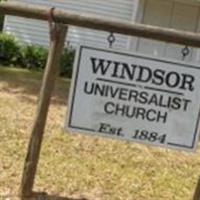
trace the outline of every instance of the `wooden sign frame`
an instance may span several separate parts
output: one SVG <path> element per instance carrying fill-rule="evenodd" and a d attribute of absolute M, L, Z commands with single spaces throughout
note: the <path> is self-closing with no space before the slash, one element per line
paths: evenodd
<path fill-rule="evenodd" d="M 21 184 L 20 195 L 23 200 L 34 196 L 33 188 L 35 176 L 37 168 L 44 132 L 50 101 L 57 73 L 58 64 L 64 44 L 68 25 L 80 26 L 82 27 L 105 31 L 114 32 L 126 35 L 143 37 L 156 40 L 176 43 L 177 44 L 183 44 L 187 46 L 200 47 L 200 34 L 189 32 L 178 31 L 176 30 L 141 24 L 120 20 L 104 18 L 101 16 L 91 15 L 48 7 L 22 3 L 11 1 L 13 2 L 0 2 L 0 13 L 5 14 L 48 21 L 50 22 L 50 46 L 48 58 L 43 78 L 42 86 L 40 92 L 39 100 L 36 118 L 33 126 L 27 154 L 25 161 L 22 180 Z M 199 181 L 194 195 L 193 200 L 200 200 L 200 181 Z"/>

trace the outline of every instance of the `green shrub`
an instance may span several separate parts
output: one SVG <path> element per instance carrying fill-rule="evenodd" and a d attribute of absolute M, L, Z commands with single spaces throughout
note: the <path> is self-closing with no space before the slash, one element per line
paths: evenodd
<path fill-rule="evenodd" d="M 30 46 L 25 46 L 21 48 L 21 54 L 22 58 L 21 62 L 21 66 L 28 69 L 40 70 L 44 69 L 44 68 L 46 64 L 48 52 L 47 49 L 44 48 L 40 46 L 32 45 L 28 45 Z"/>
<path fill-rule="evenodd" d="M 36 45 L 27 45 L 29 46 L 23 45 L 18 43 L 14 36 L 9 35 L 4 33 L 0 33 L 0 64 L 8 66 L 12 65 L 33 70 L 37 70 L 39 71 L 43 70 L 45 66 L 47 61 L 48 51 L 46 48 Z M 71 48 L 68 49 L 66 48 L 63 53 L 60 60 L 60 69 L 59 74 L 60 76 L 64 76 L 69 78 L 71 77 L 74 58 L 75 51 Z"/>
<path fill-rule="evenodd" d="M 6 34 L 0 33 L 0 63 L 4 65 L 14 65 L 18 64 L 19 60 L 21 56 L 21 48 L 20 46 L 14 37 L 10 35 Z"/>
<path fill-rule="evenodd" d="M 66 77 L 71 78 L 73 66 L 74 57 L 75 53 L 75 50 L 71 48 L 65 48 L 63 52 L 62 56 L 60 60 L 60 71 L 59 75 L 61 76 L 65 76 Z"/>

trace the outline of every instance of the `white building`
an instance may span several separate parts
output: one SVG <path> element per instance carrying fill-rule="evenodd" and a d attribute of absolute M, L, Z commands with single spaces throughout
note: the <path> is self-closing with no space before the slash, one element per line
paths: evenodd
<path fill-rule="evenodd" d="M 34 4 L 38 4 L 51 6 L 68 10 L 72 10 L 100 15 L 105 17 L 109 17 L 131 21 L 135 21 L 141 23 L 154 25 L 164 27 L 168 27 L 186 31 L 199 32 L 200 30 L 200 1 L 198 4 L 198 0 L 17 0 L 20 2 L 24 2 Z M 181 52 L 184 46 L 180 45 L 171 44 L 164 42 L 155 41 L 147 39 L 126 36 L 115 34 L 116 37 L 116 41 L 113 46 L 114 49 L 124 49 L 135 52 L 135 51 L 156 56 L 182 60 L 182 54 Z M 14 34 L 20 41 L 48 46 L 48 26 L 47 22 L 10 16 L 5 17 L 4 30 L 9 33 Z M 76 27 L 70 27 L 67 39 L 66 39 L 69 44 L 75 46 L 80 43 L 109 47 L 107 39 L 109 33 Z M 190 51 L 189 55 L 185 59 L 186 62 L 200 62 L 200 50 L 189 47 Z"/>

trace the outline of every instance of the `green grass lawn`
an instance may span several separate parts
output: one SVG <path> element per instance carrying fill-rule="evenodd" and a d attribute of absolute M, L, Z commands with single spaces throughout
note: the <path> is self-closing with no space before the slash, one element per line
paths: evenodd
<path fill-rule="evenodd" d="M 35 183 L 34 190 L 40 192 L 45 191 L 52 195 L 71 197 L 72 200 L 80 200 L 84 198 L 87 200 L 191 200 L 193 195 L 198 178 L 200 174 L 200 149 L 195 153 L 187 153 L 179 151 L 162 149 L 138 144 L 77 134 L 73 135 L 67 133 L 62 130 L 63 123 L 67 105 L 67 100 L 69 89 L 69 81 L 64 79 L 58 79 L 52 101 L 48 118 L 43 145 Z M 0 67 L 0 199 L 16 199 L 20 184 L 23 166 L 31 129 L 37 105 L 37 98 L 41 82 L 41 73 L 24 70 L 20 69 Z"/>

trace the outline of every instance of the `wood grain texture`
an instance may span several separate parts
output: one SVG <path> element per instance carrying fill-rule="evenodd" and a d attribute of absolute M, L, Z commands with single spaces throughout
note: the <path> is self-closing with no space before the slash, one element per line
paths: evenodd
<path fill-rule="evenodd" d="M 60 9 L 55 9 L 53 14 L 55 22 L 67 24 L 77 26 L 99 30 L 113 32 L 122 34 L 127 35 L 142 37 L 152 39 L 180 44 L 197 47 L 200 47 L 200 34 L 189 32 L 185 32 L 172 29 L 163 28 L 159 27 L 135 23 L 124 20 L 117 20 L 113 18 L 106 18 L 101 16 L 85 14 L 83 13 L 68 11 Z M 50 7 L 33 5 L 21 3 L 17 2 L 18 3 L 12 2 L 4 2 L 0 4 L 0 12 L 6 14 L 24 17 L 37 19 L 44 20 L 48 20 L 49 13 Z"/>
<path fill-rule="evenodd" d="M 50 48 L 49 53 L 42 84 L 41 88 L 40 93 L 37 112 L 33 127 L 29 144 L 28 151 L 25 162 L 24 167 L 22 182 L 21 181 L 20 195 L 23 197 L 31 196 L 32 192 L 33 185 L 38 163 L 41 146 L 46 122 L 51 96 L 54 86 L 57 73 L 58 65 L 64 44 L 65 39 L 67 31 L 67 27 L 65 25 L 53 23 L 50 29 Z"/>

